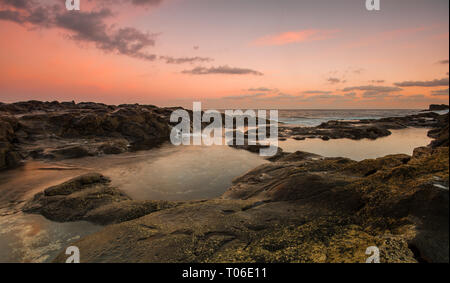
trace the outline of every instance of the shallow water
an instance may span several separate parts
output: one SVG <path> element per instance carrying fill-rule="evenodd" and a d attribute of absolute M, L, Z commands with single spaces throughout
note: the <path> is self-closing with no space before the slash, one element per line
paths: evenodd
<path fill-rule="evenodd" d="M 29 162 L 17 169 L 0 172 L 0 262 L 45 262 L 50 261 L 76 239 L 95 232 L 103 227 L 84 222 L 58 223 L 50 221 L 41 216 L 24 214 L 20 210 L 21 205 L 36 193 L 46 188 L 87 172 L 96 171 L 110 177 L 115 185 L 137 200 L 159 199 L 170 200 L 183 200 L 211 198 L 220 196 L 231 184 L 232 180 L 259 165 L 268 162 L 258 155 L 242 150 L 238 150 L 225 146 L 175 146 L 168 144 L 148 151 L 68 160 L 61 162 Z M 319 139 L 308 139 L 303 141 L 289 140 L 279 142 L 279 146 L 289 153 L 298 150 L 316 153 L 325 156 L 341 156 L 359 160 L 384 156 L 388 154 L 400 153 L 411 154 L 415 147 L 427 145 L 431 140 L 426 136 L 427 129 L 405 129 L 392 131 L 392 135 L 372 141 L 367 139 L 356 141 L 346 139 L 323 141 Z"/>
<path fill-rule="evenodd" d="M 392 134 L 390 136 L 379 138 L 375 140 L 364 139 L 362 140 L 339 139 L 326 141 L 319 139 L 308 139 L 301 141 L 290 139 L 283 141 L 279 141 L 279 145 L 284 151 L 289 152 L 302 151 L 314 153 L 328 157 L 346 157 L 358 161 L 365 159 L 381 157 L 391 154 L 405 154 L 412 155 L 414 148 L 421 146 L 427 146 L 432 140 L 426 135 L 429 129 L 419 128 L 407 128 L 409 129 L 391 130 Z"/>
<path fill-rule="evenodd" d="M 90 168 L 112 178 L 113 184 L 119 187 L 134 199 L 143 200 L 187 200 L 211 198 L 221 196 L 231 184 L 232 179 L 243 174 L 261 164 L 268 162 L 256 154 L 241 150 L 236 150 L 227 146 L 179 146 L 166 145 L 150 151 L 123 154 L 119 156 L 110 155 L 102 158 L 90 158 L 71 161 L 71 165 Z M 106 168 L 104 163 L 108 164 Z"/>
<path fill-rule="evenodd" d="M 165 145 L 152 150 L 99 157 L 92 157 L 47 163 L 41 162 L 28 162 L 22 168 L 0 172 L 0 262 L 49 262 L 72 242 L 79 238 L 97 231 L 103 227 L 84 222 L 58 223 L 50 221 L 39 215 L 31 215 L 20 212 L 21 205 L 36 193 L 52 185 L 57 184 L 84 173 L 95 171 L 111 177 L 113 183 L 133 198 L 139 200 L 187 200 L 219 197 L 231 184 L 232 179 L 261 164 L 268 162 L 257 155 L 241 150 L 236 150 L 226 146 L 179 146 Z"/>
<path fill-rule="evenodd" d="M 66 249 L 70 244 L 84 236 L 91 234 L 101 229 L 103 227 L 82 221 L 66 223 L 58 223 L 50 221 L 39 215 L 35 215 L 23 214 L 21 211 L 10 215 L 0 217 L 0 262 L 49 262 L 58 254 Z"/>

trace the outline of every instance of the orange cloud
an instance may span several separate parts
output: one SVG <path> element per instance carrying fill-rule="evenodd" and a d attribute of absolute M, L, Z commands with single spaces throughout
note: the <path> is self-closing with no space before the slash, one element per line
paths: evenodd
<path fill-rule="evenodd" d="M 253 42 L 254 45 L 284 45 L 293 43 L 314 41 L 323 40 L 330 38 L 339 31 L 337 30 L 326 30 L 310 29 L 308 30 L 292 31 L 280 33 L 279 34 L 269 35 L 262 37 L 258 39 Z"/>

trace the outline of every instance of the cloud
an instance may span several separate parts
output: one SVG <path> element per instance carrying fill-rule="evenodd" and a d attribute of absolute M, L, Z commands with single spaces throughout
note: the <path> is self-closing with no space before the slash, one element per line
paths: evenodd
<path fill-rule="evenodd" d="M 141 31 L 132 27 L 116 27 L 116 24 L 107 25 L 107 23 L 114 15 L 111 9 L 105 8 L 89 11 L 78 11 L 74 13 L 67 12 L 63 2 L 65 1 L 54 1 L 53 4 L 39 4 L 35 1 L 15 0 L 0 0 L 0 20 L 12 21 L 27 27 L 54 28 L 61 29 L 68 33 L 66 37 L 72 40 L 80 42 L 91 43 L 101 50 L 148 61 L 153 61 L 157 59 L 157 55 L 149 53 L 147 49 L 154 46 L 157 34 Z M 213 59 L 202 57 L 185 57 L 179 58 L 167 56 L 160 56 L 160 58 L 169 64 L 176 64 L 202 62 L 208 62 Z M 145 5 L 155 5 L 161 3 L 163 0 L 108 0 L 107 3 L 117 3 L 122 2 L 140 6 Z"/>
<path fill-rule="evenodd" d="M 340 83 L 342 81 L 338 78 L 331 77 L 327 79 L 328 82 L 332 84 Z"/>
<path fill-rule="evenodd" d="M 0 20 L 5 20 L 21 23 L 23 22 L 23 19 L 20 13 L 16 11 L 8 10 L 0 10 Z"/>
<path fill-rule="evenodd" d="M 161 0 L 131 0 L 131 3 L 135 5 L 141 6 L 148 5 L 157 5 L 161 3 L 163 1 Z"/>
<path fill-rule="evenodd" d="M 387 97 L 391 97 L 392 95 L 390 93 L 374 91 L 367 91 L 363 93 L 362 97 L 367 98 L 376 98 Z"/>
<path fill-rule="evenodd" d="M 255 91 L 260 92 L 268 92 L 277 91 L 277 89 L 273 89 L 264 87 L 261 87 L 257 88 L 251 88 L 247 90 L 253 92 Z"/>
<path fill-rule="evenodd" d="M 99 49 L 109 52 L 114 52 L 136 58 L 152 61 L 156 59 L 156 55 L 150 54 L 145 51 L 146 48 L 154 46 L 156 35 L 147 32 L 143 32 L 131 27 L 125 27 L 114 29 L 104 22 L 114 15 L 110 9 L 103 9 L 95 11 L 67 13 L 61 3 L 50 6 L 39 5 L 34 2 L 28 1 L 26 5 L 19 1 L 13 4 L 12 0 L 0 0 L 4 6 L 12 6 L 16 10 L 0 10 L 0 19 L 12 21 L 16 22 L 20 24 L 34 27 L 57 28 L 63 29 L 69 33 L 67 37 L 73 40 L 81 42 L 93 43 Z"/>
<path fill-rule="evenodd" d="M 283 93 L 282 93 L 278 93 L 276 97 L 281 98 L 290 98 L 297 97 L 289 94 Z"/>
<path fill-rule="evenodd" d="M 310 96 L 309 99 L 334 99 L 339 98 L 341 97 L 336 95 L 330 94 L 322 94 L 318 95 Z"/>
<path fill-rule="evenodd" d="M 431 92 L 431 95 L 434 96 L 448 96 L 449 94 L 449 88 L 445 89 L 437 90 Z"/>
<path fill-rule="evenodd" d="M 268 95 L 266 94 L 268 93 L 256 93 L 252 94 L 248 94 L 236 95 L 222 97 L 222 99 L 235 99 L 239 100 L 242 99 L 257 98 Z"/>
<path fill-rule="evenodd" d="M 169 56 L 160 56 L 160 59 L 165 61 L 168 64 L 178 64 L 191 63 L 210 62 L 214 60 L 212 58 L 204 57 L 197 57 L 199 56 L 193 57 L 183 57 L 177 58 Z"/>
<path fill-rule="evenodd" d="M 346 92 L 358 90 L 363 91 L 368 91 L 382 93 L 388 93 L 402 90 L 402 89 L 398 87 L 380 86 L 368 85 L 364 85 L 366 86 L 362 86 L 348 87 L 343 89 L 342 91 Z"/>
<path fill-rule="evenodd" d="M 315 41 L 328 39 L 333 37 L 339 30 L 326 30 L 310 29 L 308 30 L 304 30 L 284 32 L 277 34 L 264 36 L 255 40 L 253 43 L 255 45 L 284 45 L 294 43 Z"/>
<path fill-rule="evenodd" d="M 386 81 L 384 80 L 372 80 L 369 82 L 374 83 L 383 83 Z"/>
<path fill-rule="evenodd" d="M 66 30 L 71 32 L 70 38 L 77 41 L 90 42 L 95 44 L 97 48 L 111 52 L 113 51 L 123 55 L 127 55 L 131 57 L 152 61 L 156 59 L 156 55 L 145 52 L 144 49 L 155 45 L 155 34 L 145 33 L 131 27 L 120 28 L 112 31 L 103 21 L 112 15 L 111 9 L 103 9 L 102 10 L 89 12 L 65 13 L 56 15 L 55 20 L 55 25 Z"/>
<path fill-rule="evenodd" d="M 430 81 L 406 81 L 402 82 L 394 83 L 394 85 L 404 87 L 431 87 L 444 86 L 448 86 L 449 84 L 449 80 L 448 78 L 445 78 L 441 79 L 437 79 Z"/>
<path fill-rule="evenodd" d="M 417 94 L 415 95 L 401 95 L 397 97 L 396 96 L 396 101 L 405 102 L 424 102 L 428 103 L 430 100 L 430 98 L 422 94 Z"/>
<path fill-rule="evenodd" d="M 308 91 L 304 91 L 301 93 L 306 94 L 329 94 L 332 92 L 330 91 L 324 91 L 314 90 L 310 90 Z"/>
<path fill-rule="evenodd" d="M 443 65 L 448 64 L 449 64 L 449 60 L 447 58 L 446 60 L 442 60 L 438 61 L 438 64 L 445 64 Z"/>
<path fill-rule="evenodd" d="M 348 92 L 350 93 L 345 93 L 344 96 L 353 98 L 356 97 L 356 93 L 354 92 Z"/>
<path fill-rule="evenodd" d="M 230 67 L 226 65 L 223 66 L 206 68 L 204 67 L 197 67 L 191 70 L 186 70 L 182 71 L 182 73 L 187 74 L 197 75 L 218 74 L 242 75 L 251 75 L 262 76 L 263 74 L 261 72 L 246 68 L 240 68 Z"/>
<path fill-rule="evenodd" d="M 362 96 L 362 98 L 366 98 L 371 99 L 377 98 L 396 97 L 391 93 L 394 92 L 401 91 L 402 89 L 398 87 L 382 86 L 366 85 L 362 85 L 364 86 L 360 86 L 348 87 L 341 90 L 344 92 L 351 92 L 347 94 L 347 95 L 351 97 L 355 97 L 356 95 L 355 91 L 363 91 Z"/>
<path fill-rule="evenodd" d="M 0 3 L 1 4 L 9 6 L 20 9 L 23 9 L 28 7 L 32 1 L 28 0 L 1 0 Z"/>

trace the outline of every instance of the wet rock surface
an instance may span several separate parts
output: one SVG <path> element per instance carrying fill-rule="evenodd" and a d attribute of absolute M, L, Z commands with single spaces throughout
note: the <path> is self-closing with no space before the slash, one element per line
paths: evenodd
<path fill-rule="evenodd" d="M 0 104 L 0 168 L 12 168 L 22 159 L 58 160 L 104 154 L 117 154 L 132 150 L 149 149 L 169 140 L 170 132 L 169 118 L 173 108 L 161 108 L 150 105 L 123 105 L 115 106 L 98 103 L 51 102 L 30 101 L 8 104 Z"/>
<path fill-rule="evenodd" d="M 40 214 L 51 220 L 61 222 L 84 220 L 99 224 L 103 224 L 117 223 L 137 218 L 155 211 L 169 207 L 173 207 L 177 204 L 165 201 L 134 201 L 125 194 L 116 188 L 112 187 L 109 179 L 97 173 L 90 173 L 74 178 L 64 183 L 48 188 L 42 192 L 35 195 L 33 199 L 24 204 L 22 211 L 29 213 Z"/>
<path fill-rule="evenodd" d="M 135 201 L 111 185 L 108 178 L 96 173 L 87 174 L 47 189 L 25 204 L 22 210 L 28 213 L 38 213 L 53 221 L 69 221 L 84 220 L 107 225 L 103 230 L 83 238 L 73 244 L 81 249 L 83 262 L 366 262 L 366 249 L 371 246 L 379 247 L 381 262 L 449 262 L 449 205 L 448 114 L 422 113 L 413 116 L 360 121 L 331 121 L 314 128 L 279 128 L 287 136 L 329 139 L 336 138 L 374 138 L 388 134 L 389 130 L 411 126 L 434 128 L 428 134 L 435 139 L 430 146 L 417 148 L 411 156 L 400 154 L 357 162 L 346 158 L 326 158 L 305 152 L 287 153 L 280 152 L 269 164 L 264 164 L 236 178 L 221 198 L 208 200 L 180 202 L 154 201 Z M 173 109 L 134 105 L 111 106 L 93 103 L 48 103 L 29 102 L 14 104 L 1 104 L 0 137 L 0 167 L 14 163 L 8 154 L 16 154 L 20 157 L 60 159 L 115 152 L 155 146 L 161 138 L 168 138 L 170 124 L 167 119 Z M 63 263 L 67 256 L 62 252 L 54 261 Z M 260 147 L 242 147 L 251 151 L 259 151 Z"/>
<path fill-rule="evenodd" d="M 449 147 L 449 114 L 447 114 L 439 117 L 438 118 L 438 127 L 429 131 L 428 136 L 434 139 L 429 146 L 434 147 L 445 146 Z"/>
<path fill-rule="evenodd" d="M 11 117 L 4 117 L 0 116 L 0 170 L 13 168 L 19 166 L 22 158 L 17 148 L 14 144 L 17 138 L 15 135 L 15 131 L 18 127 L 17 120 Z"/>
<path fill-rule="evenodd" d="M 392 133 L 388 130 L 395 129 L 403 129 L 409 127 L 442 128 L 442 119 L 448 118 L 448 114 L 442 115 L 432 112 L 427 112 L 401 117 L 393 117 L 377 119 L 373 119 L 350 121 L 329 121 L 315 127 L 286 127 L 282 125 L 279 128 L 279 136 L 285 138 L 293 138 L 297 140 L 301 140 L 307 138 L 320 138 L 324 140 L 346 138 L 356 140 L 367 138 L 368 139 L 376 139 L 380 137 L 388 136 Z"/>
<path fill-rule="evenodd" d="M 83 251 L 83 261 L 89 262 L 365 262 L 367 256 L 365 252 L 369 246 L 379 247 L 381 262 L 448 262 L 448 219 L 449 215 L 448 182 L 448 147 L 423 147 L 417 149 L 413 156 L 395 155 L 358 162 L 343 158 L 325 158 L 302 152 L 293 153 L 271 163 L 262 165 L 234 180 L 232 185 L 220 199 L 185 202 L 175 207 L 164 209 L 130 221 L 108 226 L 103 230 L 73 243 Z M 63 252 L 54 260 L 62 263 L 65 259 Z"/>

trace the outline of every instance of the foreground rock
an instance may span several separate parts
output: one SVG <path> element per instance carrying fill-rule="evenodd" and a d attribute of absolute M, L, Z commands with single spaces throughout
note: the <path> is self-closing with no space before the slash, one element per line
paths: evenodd
<path fill-rule="evenodd" d="M 103 230 L 73 243 L 82 250 L 84 262 L 365 262 L 367 246 L 377 246 L 380 250 L 380 262 L 448 262 L 449 239 L 448 158 L 448 147 L 434 148 L 424 147 L 416 149 L 413 156 L 395 155 L 358 162 L 343 158 L 322 158 L 315 155 L 300 152 L 282 157 L 278 161 L 262 165 L 236 179 L 221 199 L 186 203 L 119 224 L 108 226 Z M 54 261 L 65 262 L 66 255 L 61 253 Z"/>
<path fill-rule="evenodd" d="M 22 210 L 28 213 L 38 213 L 51 220 L 61 222 L 84 220 L 99 224 L 104 224 L 117 223 L 137 218 L 155 211 L 166 208 L 175 206 L 175 203 L 163 201 L 133 201 L 129 197 L 119 190 L 110 185 L 110 180 L 103 176 L 97 173 L 90 173 L 70 180 L 62 184 L 48 188 L 43 192 L 36 194 L 33 199 L 25 204 Z"/>

